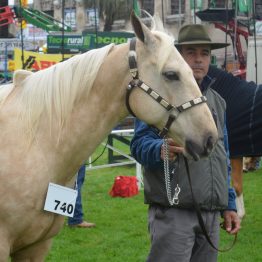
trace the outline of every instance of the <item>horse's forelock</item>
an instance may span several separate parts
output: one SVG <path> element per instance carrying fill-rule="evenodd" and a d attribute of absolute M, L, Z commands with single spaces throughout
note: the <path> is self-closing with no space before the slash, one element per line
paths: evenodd
<path fill-rule="evenodd" d="M 167 33 L 157 31 L 153 31 L 154 34 L 160 44 L 158 48 L 157 56 L 158 66 L 159 71 L 163 71 L 162 70 L 171 52 L 173 52 L 174 48 L 174 39 L 172 36 L 165 34 Z"/>

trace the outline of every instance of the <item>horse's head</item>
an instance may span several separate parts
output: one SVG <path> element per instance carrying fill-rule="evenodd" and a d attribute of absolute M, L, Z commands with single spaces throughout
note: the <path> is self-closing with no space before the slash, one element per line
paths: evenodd
<path fill-rule="evenodd" d="M 151 31 L 132 13 L 131 19 L 134 31 L 138 39 L 135 44 L 130 45 L 131 50 L 129 54 L 130 67 L 133 68 L 133 80 L 129 86 L 132 91 L 128 95 L 129 104 L 130 108 L 137 117 L 147 123 L 156 127 L 161 130 L 167 129 L 166 133 L 171 137 L 179 144 L 185 148 L 185 155 L 192 157 L 196 160 L 209 154 L 213 148 L 217 140 L 218 136 L 217 129 L 210 111 L 193 76 L 192 70 L 187 64 L 174 46 L 174 39 L 163 32 Z M 138 71 L 136 76 L 136 64 Z"/>

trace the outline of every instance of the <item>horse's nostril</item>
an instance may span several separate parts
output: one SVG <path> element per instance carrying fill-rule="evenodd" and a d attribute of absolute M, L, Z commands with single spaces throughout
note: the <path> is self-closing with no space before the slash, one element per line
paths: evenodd
<path fill-rule="evenodd" d="M 215 143 L 213 142 L 215 142 L 213 137 L 211 136 L 210 135 L 207 139 L 205 148 L 205 152 L 207 155 L 210 154 L 213 149 Z"/>
<path fill-rule="evenodd" d="M 185 144 L 185 147 L 188 154 L 196 161 L 200 159 L 200 157 L 205 157 L 209 155 L 212 151 L 215 145 L 216 141 L 216 140 L 213 136 L 209 135 L 203 143 L 203 144 L 200 145 L 195 142 L 191 140 L 187 140 Z"/>
<path fill-rule="evenodd" d="M 194 142 L 190 140 L 187 140 L 186 143 L 186 147 L 185 145 L 186 150 L 191 157 L 196 161 L 200 159 L 201 151 L 204 151 L 203 150 L 203 148 L 201 149 L 198 144 L 197 144 Z"/>

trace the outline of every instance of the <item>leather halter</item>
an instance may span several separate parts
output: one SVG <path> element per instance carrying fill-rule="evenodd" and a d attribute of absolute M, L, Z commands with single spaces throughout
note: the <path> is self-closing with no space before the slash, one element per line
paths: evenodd
<path fill-rule="evenodd" d="M 130 42 L 130 48 L 128 57 L 130 72 L 133 79 L 129 83 L 127 88 L 126 101 L 126 106 L 128 110 L 132 115 L 136 117 L 130 106 L 129 101 L 130 96 L 133 89 L 137 87 L 144 91 L 146 93 L 159 104 L 163 107 L 169 112 L 170 112 L 169 117 L 163 129 L 159 134 L 161 137 L 165 137 L 167 134 L 171 125 L 172 125 L 173 121 L 177 119 L 178 115 L 184 111 L 207 101 L 207 99 L 204 95 L 184 103 L 179 106 L 175 106 L 171 104 L 167 101 L 149 86 L 139 79 L 139 77 L 136 59 L 136 38 L 132 38 Z"/>

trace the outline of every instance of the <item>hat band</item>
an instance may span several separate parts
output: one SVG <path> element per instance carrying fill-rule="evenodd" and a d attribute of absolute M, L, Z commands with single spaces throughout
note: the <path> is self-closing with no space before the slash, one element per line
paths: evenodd
<path fill-rule="evenodd" d="M 193 35 L 194 36 L 189 37 L 191 36 L 187 36 L 187 37 L 183 39 L 179 39 L 178 43 L 179 41 L 179 43 L 184 42 L 192 42 L 190 41 L 195 42 L 193 41 L 202 42 L 207 42 L 211 43 L 211 39 L 208 37 L 202 37 L 200 40 L 199 36 Z"/>

